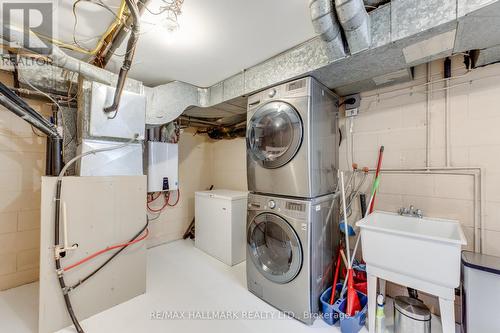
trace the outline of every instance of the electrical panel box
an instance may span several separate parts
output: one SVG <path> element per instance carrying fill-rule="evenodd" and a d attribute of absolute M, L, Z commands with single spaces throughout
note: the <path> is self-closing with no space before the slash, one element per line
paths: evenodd
<path fill-rule="evenodd" d="M 172 191 L 178 189 L 178 144 L 174 144 L 170 143 L 149 141 L 147 144 L 147 165 L 148 187 L 148 192 L 155 192 Z"/>

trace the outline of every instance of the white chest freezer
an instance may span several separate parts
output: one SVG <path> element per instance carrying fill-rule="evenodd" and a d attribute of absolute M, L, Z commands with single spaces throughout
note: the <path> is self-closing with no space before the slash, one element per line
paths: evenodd
<path fill-rule="evenodd" d="M 206 191 L 196 192 L 195 197 L 195 246 L 205 252 L 225 263 L 232 266 L 245 260 L 246 228 L 247 199 L 248 193 L 245 192 L 226 190 L 215 190 L 211 191 Z"/>

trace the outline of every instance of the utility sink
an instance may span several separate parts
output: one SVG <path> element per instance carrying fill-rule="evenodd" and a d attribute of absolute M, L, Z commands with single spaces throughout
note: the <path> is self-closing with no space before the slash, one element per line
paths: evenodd
<path fill-rule="evenodd" d="M 412 217 L 384 212 L 375 212 L 355 224 L 361 229 L 362 250 L 368 276 L 368 295 L 369 333 L 375 333 L 375 313 L 377 289 L 377 278 L 382 280 L 380 293 L 385 294 L 385 280 L 390 281 L 435 295 L 439 297 L 442 326 L 444 333 L 455 333 L 454 307 L 453 303 L 455 298 L 454 289 L 460 285 L 460 258 L 462 245 L 466 245 L 466 239 L 458 221 Z"/>
<path fill-rule="evenodd" d="M 466 244 L 466 239 L 458 221 L 404 216 L 392 213 L 376 211 L 355 224 L 361 228 L 361 237 L 363 258 L 367 265 L 422 280 L 449 288 L 455 288 L 459 286 L 460 274 L 460 261 L 461 247 Z"/>

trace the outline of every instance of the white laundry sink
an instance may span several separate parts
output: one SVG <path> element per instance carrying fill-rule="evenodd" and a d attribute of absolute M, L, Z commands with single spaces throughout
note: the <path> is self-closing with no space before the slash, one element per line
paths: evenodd
<path fill-rule="evenodd" d="M 460 264 L 461 246 L 466 244 L 466 239 L 458 221 L 448 220 L 411 217 L 385 212 L 375 212 L 355 224 L 361 228 L 361 236 L 363 259 L 373 270 L 382 271 L 390 275 L 405 276 L 412 282 L 411 287 L 418 289 L 429 289 L 419 285 L 431 285 L 448 288 L 455 288 L 459 286 L 460 276 Z M 386 276 L 386 280 L 391 280 L 390 276 Z"/>

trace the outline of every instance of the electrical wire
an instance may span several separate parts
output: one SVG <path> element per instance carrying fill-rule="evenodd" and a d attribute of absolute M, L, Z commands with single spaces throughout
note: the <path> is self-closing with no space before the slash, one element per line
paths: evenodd
<path fill-rule="evenodd" d="M 62 48 L 68 49 L 77 52 L 89 55 L 95 55 L 101 48 L 104 42 L 115 29 L 118 25 L 123 24 L 126 11 L 126 5 L 125 0 L 123 0 L 118 8 L 118 13 L 114 12 L 111 7 L 100 0 L 90 1 L 92 0 L 86 0 L 85 1 L 99 6 L 104 8 L 112 14 L 115 18 L 114 22 L 110 25 L 103 35 L 99 36 L 99 41 L 94 49 L 90 50 L 83 47 L 79 44 L 80 42 L 76 41 L 76 27 L 78 22 L 78 18 L 76 14 L 76 8 L 79 3 L 84 0 L 76 0 L 73 4 L 73 8 L 72 10 L 74 18 L 73 37 L 73 44 L 58 40 L 42 34 L 34 33 L 40 38 L 49 41 L 54 44 Z M 87 42 L 91 40 L 96 39 L 96 37 L 94 37 L 82 42 Z"/>
<path fill-rule="evenodd" d="M 64 272 L 61 263 L 61 254 L 67 250 L 63 248 L 63 252 L 57 252 L 61 250 L 60 237 L 61 194 L 62 190 L 63 177 L 70 166 L 80 159 L 88 155 L 106 151 L 116 150 L 124 147 L 135 141 L 139 135 L 135 135 L 133 139 L 128 142 L 118 146 L 96 149 L 79 155 L 70 160 L 62 169 L 57 178 L 55 199 L 54 228 L 55 266 L 58 280 L 63 296 L 68 314 L 78 333 L 84 333 L 84 332 L 74 311 L 69 294 L 72 289 L 67 287 L 64 277 Z M 63 243 L 63 245 L 67 243 L 66 238 Z M 98 268 L 94 274 L 104 266 Z M 68 233 L 64 232 L 65 236 Z M 82 281 L 78 284 L 81 285 Z M 111 260 L 110 258 L 107 262 Z"/>
<path fill-rule="evenodd" d="M 83 264 L 101 255 L 113 250 L 121 248 L 125 248 L 140 242 L 144 240 L 148 237 L 149 233 L 149 229 L 146 228 L 145 233 L 142 237 L 134 239 L 134 240 L 128 242 L 115 245 L 107 247 L 106 248 L 96 252 L 80 260 L 75 263 L 65 267 L 62 269 L 66 272 Z"/>
<path fill-rule="evenodd" d="M 128 246 L 121 248 L 117 251 L 109 258 L 97 268 L 89 274 L 84 278 L 80 280 L 74 285 L 70 287 L 71 290 L 75 289 L 84 283 L 89 279 L 92 277 L 102 269 L 121 253 L 121 252 L 125 250 Z M 128 242 L 131 242 L 136 239 L 149 227 L 149 222 L 152 220 L 147 217 L 147 221 L 146 225 Z"/>

